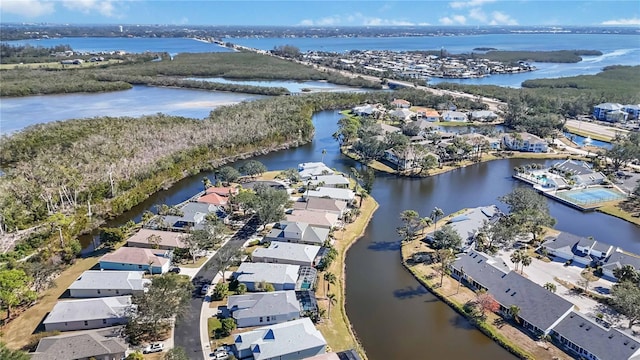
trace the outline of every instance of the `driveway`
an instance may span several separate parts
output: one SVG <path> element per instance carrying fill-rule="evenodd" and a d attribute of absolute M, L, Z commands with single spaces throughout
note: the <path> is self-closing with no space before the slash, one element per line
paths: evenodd
<path fill-rule="evenodd" d="M 219 269 L 213 266 L 210 258 L 193 278 L 192 281 L 195 287 L 189 307 L 189 311 L 181 320 L 177 321 L 174 331 L 174 342 L 176 347 L 179 346 L 185 349 L 190 359 L 201 360 L 206 358 L 203 353 L 200 334 L 201 314 L 204 298 L 200 293 L 200 287 L 204 284 L 211 284 L 211 283 Z M 257 218 L 253 216 L 221 249 L 228 249 L 237 250 L 254 234 L 258 224 Z"/>

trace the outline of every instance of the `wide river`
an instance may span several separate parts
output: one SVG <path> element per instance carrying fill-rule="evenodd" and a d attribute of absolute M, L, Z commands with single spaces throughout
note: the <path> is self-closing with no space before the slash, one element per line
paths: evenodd
<path fill-rule="evenodd" d="M 399 224 L 398 214 L 404 209 L 415 209 L 425 216 L 436 206 L 441 207 L 447 214 L 465 207 L 474 207 L 496 203 L 504 209 L 504 204 L 497 203 L 497 198 L 522 185 L 511 178 L 513 167 L 531 162 L 527 160 L 500 160 L 471 166 L 448 173 L 424 179 L 413 179 L 377 174 L 372 194 L 380 205 L 364 235 L 349 251 L 346 260 L 346 285 L 347 313 L 370 359 L 375 360 L 414 358 L 429 354 L 429 358 L 448 359 L 512 359 L 511 355 L 472 327 L 466 320 L 429 293 L 422 291 L 419 283 L 400 265 L 399 242 L 395 229 Z M 323 111 L 313 117 L 316 132 L 312 143 L 293 149 L 276 152 L 253 158 L 264 163 L 270 169 L 282 169 L 296 167 L 299 162 L 320 161 L 323 149 L 327 150 L 324 160 L 331 167 L 345 172 L 358 164 L 340 154 L 337 144 L 331 136 L 341 115 L 335 111 Z M 640 228 L 624 221 L 598 213 L 583 213 L 549 200 L 551 214 L 559 220 L 556 228 L 585 236 L 593 236 L 598 239 L 640 254 Z M 109 223 L 114 227 L 131 219 L 138 220 L 145 209 L 153 210 L 156 204 L 178 204 L 202 189 L 202 175 L 213 177 L 212 172 L 184 179 L 168 190 L 159 192 L 129 212 Z M 416 296 L 402 296 L 408 289 L 415 290 Z"/>

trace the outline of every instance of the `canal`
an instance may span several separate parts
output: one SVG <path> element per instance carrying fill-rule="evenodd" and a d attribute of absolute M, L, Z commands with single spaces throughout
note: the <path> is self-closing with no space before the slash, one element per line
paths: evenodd
<path fill-rule="evenodd" d="M 426 179 L 402 178 L 384 174 L 377 174 L 372 194 L 380 205 L 364 235 L 349 251 L 346 260 L 346 287 L 347 313 L 370 360 L 413 358 L 467 359 L 474 358 L 509 359 L 514 357 L 476 330 L 463 318 L 422 288 L 400 263 L 399 242 L 395 229 L 399 224 L 398 214 L 404 209 L 415 209 L 424 217 L 436 206 L 450 213 L 465 207 L 473 207 L 495 203 L 504 208 L 496 199 L 521 185 L 510 177 L 514 168 L 532 161 L 511 159 L 478 164 Z M 272 153 L 253 158 L 262 162 L 270 169 L 282 169 L 296 167 L 299 162 L 321 161 L 323 148 L 327 151 L 323 160 L 331 167 L 343 171 L 360 165 L 341 155 L 337 144 L 332 137 L 340 114 L 336 111 L 324 111 L 316 114 L 313 119 L 316 130 L 313 142 L 297 148 Z M 640 253 L 640 228 L 621 220 L 598 213 L 583 213 L 549 200 L 551 214 L 558 220 L 557 229 L 595 238 L 619 246 L 636 253 Z M 156 204 L 178 204 L 202 189 L 202 176 L 214 177 L 211 172 L 183 179 L 168 190 L 159 192 L 129 212 L 109 222 L 109 226 L 119 225 L 131 219 L 138 221 L 143 211 L 154 210 Z M 406 296 L 407 290 L 414 290 L 415 296 Z M 86 246 L 91 241 L 86 237 L 83 241 Z"/>

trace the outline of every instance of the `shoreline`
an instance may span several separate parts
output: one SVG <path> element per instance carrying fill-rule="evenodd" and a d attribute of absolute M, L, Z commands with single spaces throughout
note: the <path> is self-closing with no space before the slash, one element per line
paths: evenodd
<path fill-rule="evenodd" d="M 333 285 L 339 287 L 339 295 L 335 306 L 339 309 L 339 313 L 335 312 L 336 309 L 329 314 L 330 321 L 322 321 L 317 326 L 318 330 L 322 333 L 332 351 L 337 351 L 348 350 L 348 348 L 340 349 L 345 346 L 345 339 L 340 337 L 340 327 L 348 333 L 350 338 L 348 342 L 351 348 L 355 349 L 364 360 L 368 359 L 365 351 L 350 321 L 346 312 L 346 255 L 351 247 L 359 240 L 363 237 L 365 231 L 379 205 L 373 197 L 369 196 L 363 200 L 362 209 L 363 211 L 353 223 L 347 225 L 344 230 L 337 232 L 342 238 L 336 240 L 335 248 L 338 252 L 338 256 L 328 270 L 336 275 L 337 280 L 337 284 Z M 322 292 L 325 296 L 321 298 L 318 291 L 316 297 L 325 301 L 327 292 L 324 281 L 319 279 L 318 282 L 322 284 Z M 342 340 L 340 345 L 337 340 Z M 349 234 L 345 239 L 345 233 Z"/>

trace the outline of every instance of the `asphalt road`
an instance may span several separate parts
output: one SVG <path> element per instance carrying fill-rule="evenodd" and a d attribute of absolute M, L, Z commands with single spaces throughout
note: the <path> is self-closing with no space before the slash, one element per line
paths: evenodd
<path fill-rule="evenodd" d="M 190 309 L 188 313 L 176 323 L 174 333 L 174 345 L 179 346 L 185 349 L 190 359 L 201 360 L 205 358 L 205 354 L 202 353 L 202 347 L 200 335 L 200 320 L 201 310 L 204 298 L 200 293 L 200 289 L 203 284 L 210 284 L 217 273 L 220 269 L 212 265 L 213 258 L 211 258 L 194 277 L 192 281 L 195 287 L 190 304 Z M 231 249 L 234 251 L 238 249 L 254 234 L 258 224 L 257 217 L 254 216 L 224 245 L 222 249 Z"/>

